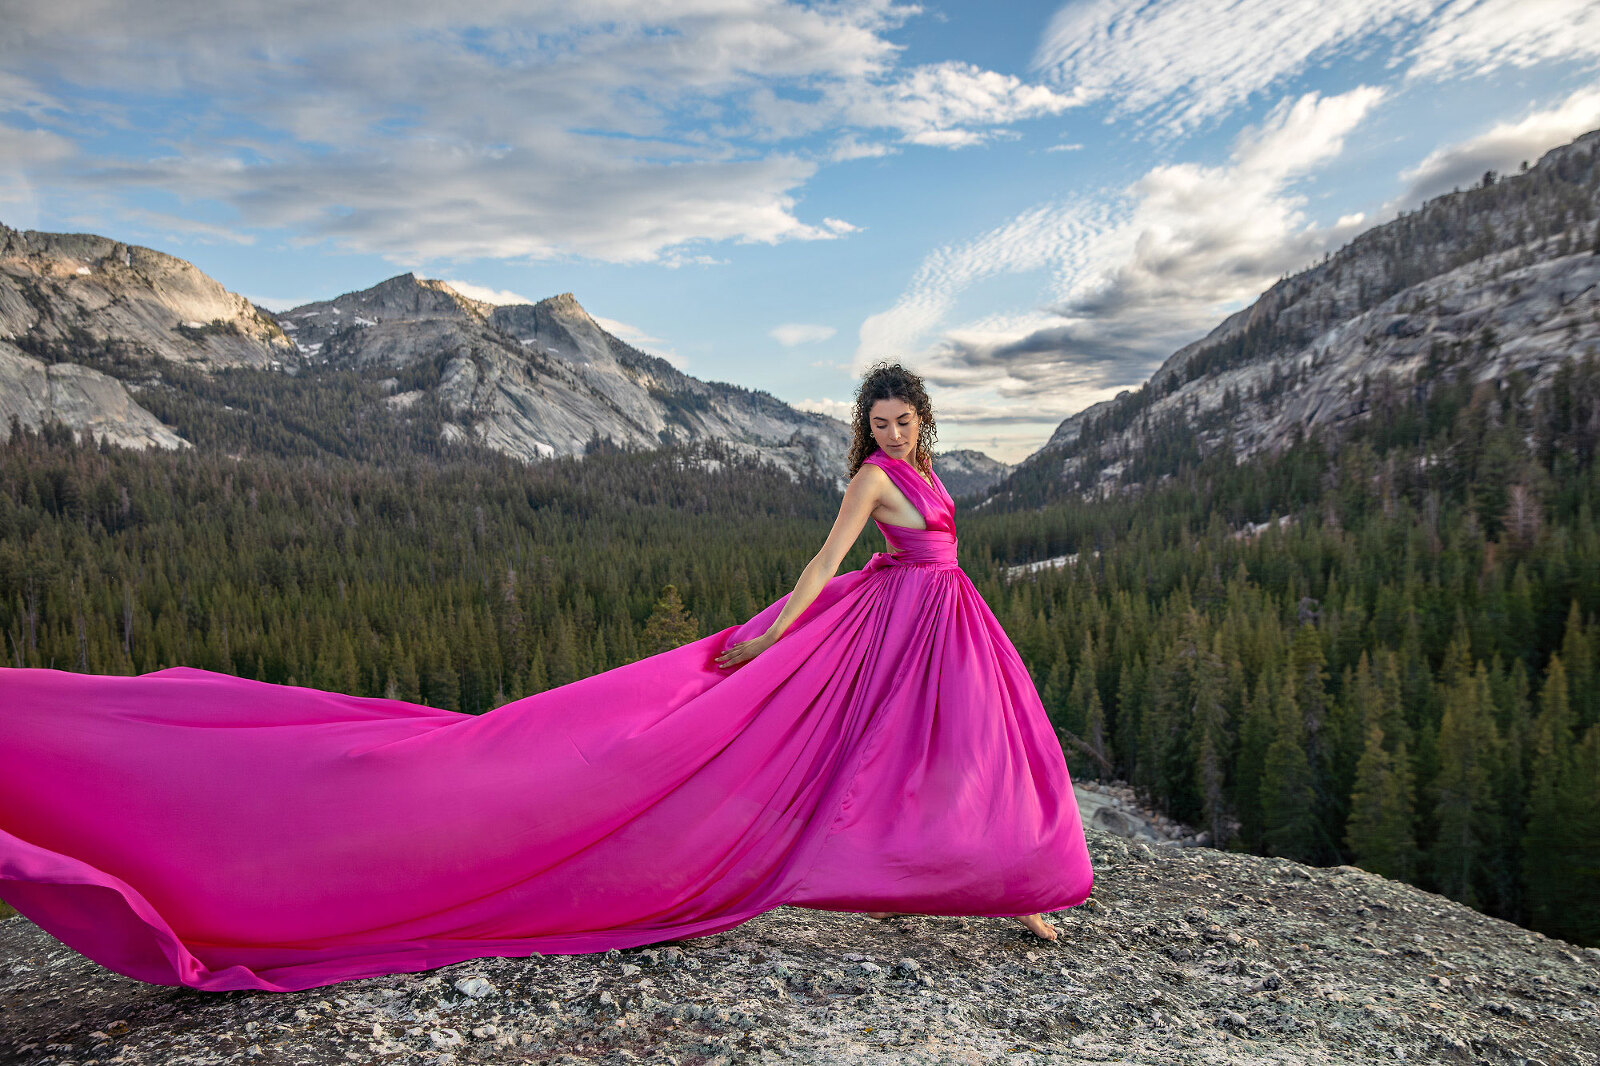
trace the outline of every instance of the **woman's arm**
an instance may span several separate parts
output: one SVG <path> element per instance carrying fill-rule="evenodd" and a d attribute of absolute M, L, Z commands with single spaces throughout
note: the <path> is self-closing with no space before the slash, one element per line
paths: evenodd
<path fill-rule="evenodd" d="M 823 546 L 806 566 L 779 616 L 762 636 L 729 645 L 716 659 L 718 666 L 729 666 L 750 659 L 772 645 L 817 597 L 830 579 L 835 576 L 844 557 L 859 536 L 868 518 L 882 500 L 884 490 L 890 483 L 888 476 L 874 464 L 863 464 L 846 489 L 839 513 Z"/>

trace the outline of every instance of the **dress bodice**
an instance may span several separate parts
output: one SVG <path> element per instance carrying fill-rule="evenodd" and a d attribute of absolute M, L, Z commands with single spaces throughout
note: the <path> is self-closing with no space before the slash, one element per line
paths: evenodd
<path fill-rule="evenodd" d="M 917 529 L 874 520 L 890 546 L 890 552 L 876 554 L 868 566 L 895 565 L 956 566 L 956 537 L 953 519 L 954 511 L 953 500 L 934 471 L 931 486 L 908 461 L 890 456 L 880 449 L 868 455 L 865 461 L 881 467 L 925 520 L 927 529 Z"/>

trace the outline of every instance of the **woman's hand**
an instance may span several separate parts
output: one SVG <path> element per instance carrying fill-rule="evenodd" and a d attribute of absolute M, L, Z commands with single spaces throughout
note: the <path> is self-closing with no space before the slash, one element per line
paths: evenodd
<path fill-rule="evenodd" d="M 720 667 L 728 667 L 752 659 L 771 646 L 777 640 L 767 632 L 758 637 L 730 644 L 716 658 L 716 664 Z"/>

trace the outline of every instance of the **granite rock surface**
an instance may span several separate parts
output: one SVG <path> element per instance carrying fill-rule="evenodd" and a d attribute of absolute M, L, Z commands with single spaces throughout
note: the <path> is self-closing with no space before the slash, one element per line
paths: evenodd
<path fill-rule="evenodd" d="M 1600 1063 L 1600 952 L 1551 940 L 1421 890 L 1349 867 L 1327 869 L 1194 847 L 1155 847 L 1088 829 L 1097 878 L 1092 901 L 1054 916 L 1060 939 L 1045 943 L 1006 918 L 903 916 L 877 922 L 858 915 L 780 908 L 716 936 L 593 955 L 477 959 L 426 973 L 377 977 L 293 993 L 211 992 L 147 985 L 103 970 L 16 916 L 0 923 L 0 1062 L 24 1064 L 170 1064 L 522 1063 L 599 1064 L 1077 1063 L 1220 1064 L 1490 1063 L 1517 1066 Z"/>

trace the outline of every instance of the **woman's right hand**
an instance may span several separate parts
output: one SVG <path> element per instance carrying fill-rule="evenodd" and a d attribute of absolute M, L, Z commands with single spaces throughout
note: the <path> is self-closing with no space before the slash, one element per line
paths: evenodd
<path fill-rule="evenodd" d="M 769 634 L 763 634 L 758 637 L 730 644 L 714 659 L 719 667 L 729 667 L 751 659 L 775 643 L 775 639 Z"/>

